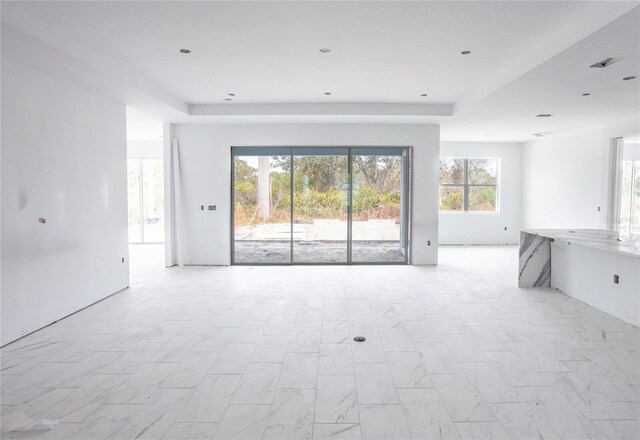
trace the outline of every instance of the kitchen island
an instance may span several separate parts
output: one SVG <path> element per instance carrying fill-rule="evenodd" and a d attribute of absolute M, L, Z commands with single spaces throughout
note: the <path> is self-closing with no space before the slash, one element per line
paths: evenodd
<path fill-rule="evenodd" d="M 521 231 L 519 259 L 519 287 L 555 287 L 566 294 L 636 326 L 640 326 L 640 235 L 622 235 L 613 231 L 589 229 L 564 230 L 554 229 L 531 229 Z"/>

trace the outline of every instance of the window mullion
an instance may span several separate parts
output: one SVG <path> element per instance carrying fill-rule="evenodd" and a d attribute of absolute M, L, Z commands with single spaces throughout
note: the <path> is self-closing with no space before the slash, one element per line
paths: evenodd
<path fill-rule="evenodd" d="M 464 181 L 463 202 L 463 207 L 465 212 L 469 211 L 468 210 L 469 187 L 468 180 L 468 159 L 464 159 Z"/>

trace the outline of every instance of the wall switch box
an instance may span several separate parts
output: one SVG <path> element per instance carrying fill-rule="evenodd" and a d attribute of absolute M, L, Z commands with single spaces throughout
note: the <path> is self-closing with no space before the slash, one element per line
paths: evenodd
<path fill-rule="evenodd" d="M 209 205 L 208 207 L 209 211 L 215 211 L 216 209 L 216 205 Z"/>
<path fill-rule="evenodd" d="M 204 210 L 204 205 L 200 205 L 200 208 L 203 212 Z"/>

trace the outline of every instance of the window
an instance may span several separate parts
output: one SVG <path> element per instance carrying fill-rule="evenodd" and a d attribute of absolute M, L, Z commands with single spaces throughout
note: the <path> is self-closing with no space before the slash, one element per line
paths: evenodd
<path fill-rule="evenodd" d="M 617 204 L 614 218 L 615 222 L 612 229 L 616 228 L 623 234 L 640 234 L 640 135 L 621 138 L 615 138 L 615 147 L 617 159 L 620 165 L 612 176 L 617 187 Z"/>
<path fill-rule="evenodd" d="M 640 160 L 624 160 L 622 163 L 621 199 L 620 210 L 621 212 L 620 231 L 624 233 L 633 234 L 640 234 Z"/>
<path fill-rule="evenodd" d="M 498 190 L 497 184 L 498 159 L 471 159 L 441 158 L 440 163 L 440 211 L 459 212 L 465 211 L 482 212 L 497 212 Z"/>

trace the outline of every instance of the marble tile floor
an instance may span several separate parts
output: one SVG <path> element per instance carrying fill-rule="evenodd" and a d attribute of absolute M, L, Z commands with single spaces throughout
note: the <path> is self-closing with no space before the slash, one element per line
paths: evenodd
<path fill-rule="evenodd" d="M 517 287 L 518 247 L 442 247 L 439 267 L 383 266 L 325 267 L 192 267 L 133 271 L 131 288 L 1 349 L 1 409 L 3 430 L 22 416 L 58 421 L 51 430 L 2 433 L 2 439 L 436 439 L 640 439 L 640 330 L 551 289 L 521 289 Z M 353 342 L 354 335 L 366 335 L 366 343 Z"/>

